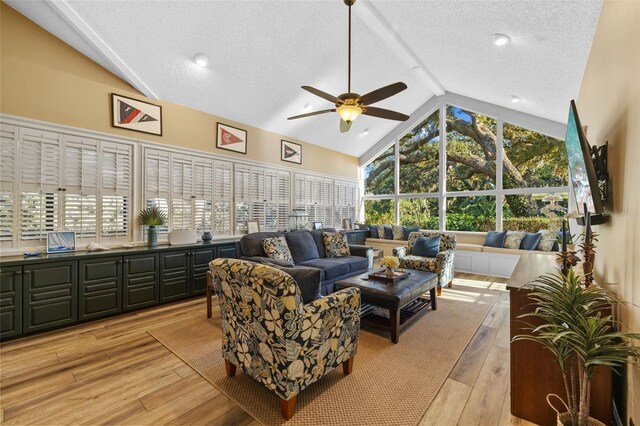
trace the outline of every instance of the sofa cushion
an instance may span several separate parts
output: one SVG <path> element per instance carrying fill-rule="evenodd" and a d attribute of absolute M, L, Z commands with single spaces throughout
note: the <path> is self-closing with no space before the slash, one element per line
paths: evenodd
<path fill-rule="evenodd" d="M 521 242 L 524 237 L 526 233 L 522 231 L 508 231 L 504 243 L 504 248 L 513 249 L 519 249 Z"/>
<path fill-rule="evenodd" d="M 349 265 L 349 272 L 353 272 L 367 270 L 369 266 L 368 264 L 369 262 L 366 257 L 356 256 L 343 256 L 341 257 L 332 258 L 331 260 L 338 261 Z"/>
<path fill-rule="evenodd" d="M 486 238 L 483 246 L 502 248 L 507 235 L 507 231 L 499 232 L 495 231 L 487 232 Z"/>
<path fill-rule="evenodd" d="M 557 236 L 556 232 L 551 230 L 540 230 L 538 231 L 541 235 L 541 238 L 537 248 L 537 250 L 544 251 L 551 251 L 556 240 Z"/>
<path fill-rule="evenodd" d="M 323 259 L 314 259 L 305 261 L 300 263 L 300 265 L 305 266 L 312 267 L 320 269 L 324 271 L 324 279 L 329 280 L 338 276 L 349 273 L 349 264 L 341 261 L 327 258 Z"/>
<path fill-rule="evenodd" d="M 349 256 L 350 254 L 348 242 L 346 234 L 338 233 L 323 232 L 323 239 L 327 258 L 330 258 L 344 256 Z"/>
<path fill-rule="evenodd" d="M 404 229 L 402 226 L 396 225 L 392 225 L 392 231 L 393 239 L 396 240 L 403 240 L 404 234 Z"/>
<path fill-rule="evenodd" d="M 370 234 L 370 238 L 379 238 L 378 229 L 378 227 L 374 225 L 369 225 L 368 227 Z"/>
<path fill-rule="evenodd" d="M 419 231 L 420 228 L 418 227 L 403 227 L 403 240 L 408 241 L 409 237 L 409 235 L 411 232 L 415 232 Z"/>
<path fill-rule="evenodd" d="M 427 238 L 424 236 L 420 236 L 416 239 L 411 252 L 412 255 L 418 256 L 435 258 L 440 250 L 439 251 L 441 238 L 438 234 L 437 236 L 431 238 Z"/>
<path fill-rule="evenodd" d="M 317 247 L 312 235 L 310 231 L 293 231 L 285 233 L 286 242 L 291 252 L 294 262 L 298 264 L 304 261 L 312 259 L 318 259 L 319 255 Z"/>
<path fill-rule="evenodd" d="M 267 257 L 262 245 L 262 240 L 265 238 L 275 237 L 283 235 L 282 233 L 274 232 L 258 232 L 245 235 L 240 239 L 240 245 L 242 252 L 242 256 L 256 256 Z"/>
<path fill-rule="evenodd" d="M 393 240 L 394 238 L 392 225 L 385 225 L 383 226 L 384 232 L 384 238 L 386 239 Z"/>
<path fill-rule="evenodd" d="M 280 236 L 276 237 L 264 238 L 262 242 L 265 253 L 270 259 L 279 260 L 283 261 L 293 266 L 294 262 L 289 248 L 286 240 L 284 236 Z"/>
<path fill-rule="evenodd" d="M 541 233 L 527 233 L 523 238 L 520 245 L 520 250 L 536 250 L 542 236 Z"/>

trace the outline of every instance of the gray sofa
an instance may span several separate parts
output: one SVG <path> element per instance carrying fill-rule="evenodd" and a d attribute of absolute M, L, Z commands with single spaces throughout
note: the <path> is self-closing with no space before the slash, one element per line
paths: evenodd
<path fill-rule="evenodd" d="M 306 303 L 322 295 L 327 295 L 334 291 L 333 285 L 336 281 L 366 272 L 373 264 L 373 251 L 371 247 L 359 245 L 349 245 L 351 256 L 334 257 L 330 258 L 326 256 L 322 232 L 336 232 L 334 228 L 326 228 L 321 230 L 307 231 L 273 232 L 261 232 L 248 234 L 242 237 L 236 244 L 238 258 L 277 266 L 281 269 L 290 274 L 299 285 Z M 276 260 L 268 258 L 263 249 L 262 240 L 266 238 L 284 236 L 286 240 L 294 261 L 294 266 L 290 266 Z"/>

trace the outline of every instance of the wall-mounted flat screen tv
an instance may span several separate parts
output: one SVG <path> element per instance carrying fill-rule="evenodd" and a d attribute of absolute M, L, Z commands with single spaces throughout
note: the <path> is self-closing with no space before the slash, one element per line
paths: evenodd
<path fill-rule="evenodd" d="M 568 121 L 566 131 L 565 141 L 572 184 L 576 200 L 578 213 L 584 217 L 584 204 L 592 215 L 600 215 L 604 212 L 604 208 L 598 184 L 598 180 L 589 145 L 578 115 L 576 105 L 572 99 L 570 106 Z"/>

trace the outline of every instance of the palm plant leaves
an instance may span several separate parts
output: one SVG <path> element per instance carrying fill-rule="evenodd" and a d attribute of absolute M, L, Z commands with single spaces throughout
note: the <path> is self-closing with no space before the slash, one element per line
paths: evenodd
<path fill-rule="evenodd" d="M 155 206 L 153 207 L 141 210 L 138 216 L 137 220 L 139 225 L 154 226 L 164 226 L 167 222 L 167 214 L 162 210 Z"/>

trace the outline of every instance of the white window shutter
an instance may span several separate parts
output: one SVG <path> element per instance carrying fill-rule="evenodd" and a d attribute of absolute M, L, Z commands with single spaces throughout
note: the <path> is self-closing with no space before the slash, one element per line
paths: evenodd
<path fill-rule="evenodd" d="M 15 207 L 15 191 L 17 168 L 17 163 L 16 158 L 18 142 L 18 129 L 14 126 L 4 124 L 0 124 L 0 241 L 4 244 L 11 245 L 14 235 L 14 220 L 16 216 Z"/>
<path fill-rule="evenodd" d="M 233 167 L 231 162 L 215 161 L 214 164 L 213 189 L 214 192 L 213 197 L 214 203 L 212 233 L 215 235 L 232 235 L 232 212 L 233 192 L 232 173 Z"/>
<path fill-rule="evenodd" d="M 130 205 L 132 190 L 132 164 L 133 158 L 132 154 L 133 148 L 129 145 L 101 141 L 101 183 L 100 187 L 101 201 L 101 228 L 102 238 L 117 238 L 128 241 L 130 229 L 129 224 L 131 212 Z"/>
<path fill-rule="evenodd" d="M 195 229 L 201 232 L 207 230 L 212 230 L 213 194 L 213 161 L 208 159 L 196 157 L 193 163 L 193 197 L 194 221 Z"/>
<path fill-rule="evenodd" d="M 147 208 L 156 207 L 165 212 L 169 218 L 171 217 L 169 205 L 170 193 L 170 154 L 164 151 L 149 149 L 145 149 L 144 158 L 145 203 Z M 168 233 L 168 226 L 158 227 L 159 233 Z"/>
<path fill-rule="evenodd" d="M 248 166 L 235 164 L 234 183 L 235 205 L 235 227 L 236 233 L 245 233 L 247 229 L 246 225 L 246 221 L 250 219 L 250 207 L 252 199 L 251 182 L 251 168 Z"/>

